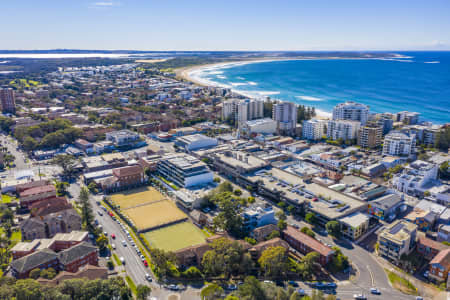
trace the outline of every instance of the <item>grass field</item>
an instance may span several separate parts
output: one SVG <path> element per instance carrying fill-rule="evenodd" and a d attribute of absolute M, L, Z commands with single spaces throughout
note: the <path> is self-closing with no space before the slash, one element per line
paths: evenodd
<path fill-rule="evenodd" d="M 143 204 L 148 203 L 159 201 L 166 198 L 162 194 L 152 187 L 141 187 L 141 188 L 129 190 L 122 192 L 113 194 L 111 197 L 112 202 L 117 205 L 123 210 Z"/>
<path fill-rule="evenodd" d="M 7 194 L 3 194 L 2 196 L 1 194 L 1 203 L 7 204 L 12 202 L 10 201 L 16 201 L 18 200 L 14 197 L 11 197 L 11 196 Z"/>
<path fill-rule="evenodd" d="M 186 221 L 181 223 L 165 227 L 145 233 L 144 236 L 151 246 L 157 248 L 162 249 L 168 251 L 175 251 L 187 247 L 199 244 L 205 242 L 205 236 L 203 232 L 191 223 Z"/>
<path fill-rule="evenodd" d="M 409 281 L 407 279 L 400 276 L 395 273 L 388 270 L 386 270 L 389 280 L 394 288 L 404 293 L 412 295 L 418 295 L 417 288 Z"/>
<path fill-rule="evenodd" d="M 159 202 L 148 204 L 133 208 L 127 209 L 122 212 L 129 217 L 133 222 L 138 230 L 139 231 L 150 229 L 159 226 L 170 223 L 187 218 L 187 215 L 178 208 L 174 203 L 169 200 L 165 200 Z"/>

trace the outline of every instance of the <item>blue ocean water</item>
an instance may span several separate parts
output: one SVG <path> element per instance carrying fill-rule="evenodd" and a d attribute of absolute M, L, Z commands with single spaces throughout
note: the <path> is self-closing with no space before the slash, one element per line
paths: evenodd
<path fill-rule="evenodd" d="M 212 68 L 207 69 L 197 74 L 197 78 L 208 82 L 230 87 L 239 92 L 254 96 L 262 96 L 267 95 L 274 99 L 284 100 L 315 107 L 319 110 L 326 112 L 331 112 L 333 107 L 338 103 L 348 100 L 359 102 L 369 105 L 372 112 L 396 112 L 405 110 L 414 111 L 421 113 L 421 120 L 440 124 L 450 122 L 450 52 L 401 52 L 402 57 L 393 59 L 329 59 L 278 61 L 254 63 Z"/>

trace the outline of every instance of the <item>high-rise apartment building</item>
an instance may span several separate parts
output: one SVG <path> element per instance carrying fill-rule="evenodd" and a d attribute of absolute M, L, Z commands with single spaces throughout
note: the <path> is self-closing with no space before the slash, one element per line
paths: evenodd
<path fill-rule="evenodd" d="M 375 148 L 381 145 L 382 135 L 382 127 L 377 124 L 376 122 L 368 122 L 366 125 L 361 127 L 359 131 L 358 138 L 358 145 L 359 145 L 363 148 Z"/>
<path fill-rule="evenodd" d="M 361 126 L 359 121 L 341 120 L 330 120 L 327 124 L 327 138 L 334 140 L 342 139 L 343 141 L 349 140 L 356 139 L 360 126 Z"/>
<path fill-rule="evenodd" d="M 297 121 L 297 105 L 293 103 L 289 102 L 280 102 L 282 103 L 277 103 L 273 105 L 272 112 L 272 117 L 277 123 L 277 129 L 279 133 L 286 134 L 290 135 L 290 134 L 294 133 L 296 127 Z"/>
<path fill-rule="evenodd" d="M 351 101 L 346 101 L 348 102 L 338 104 L 334 107 L 332 116 L 333 120 L 348 120 L 359 121 L 364 126 L 368 120 L 369 114 L 369 106 Z"/>
<path fill-rule="evenodd" d="M 400 156 L 408 156 L 415 151 L 416 142 L 416 138 L 415 134 L 404 133 L 397 131 L 393 131 L 385 136 L 383 146 L 383 155 Z"/>
<path fill-rule="evenodd" d="M 312 140 L 318 140 L 322 138 L 325 133 L 326 123 L 326 121 L 324 120 L 310 119 L 312 120 L 307 120 L 303 121 L 302 133 L 302 137 L 305 139 Z"/>
<path fill-rule="evenodd" d="M 1 111 L 5 113 L 15 113 L 15 94 L 13 89 L 9 88 L 0 88 L 0 99 Z"/>
<path fill-rule="evenodd" d="M 222 102 L 222 117 L 225 121 L 227 119 L 232 119 L 239 123 L 260 118 L 263 118 L 264 114 L 263 110 L 264 108 L 264 104 L 262 100 L 256 99 L 230 99 Z"/>

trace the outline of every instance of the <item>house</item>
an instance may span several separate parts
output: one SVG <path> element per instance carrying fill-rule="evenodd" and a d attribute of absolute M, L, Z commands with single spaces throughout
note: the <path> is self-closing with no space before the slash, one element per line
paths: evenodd
<path fill-rule="evenodd" d="M 20 202 L 21 206 L 28 207 L 31 203 L 35 202 L 49 198 L 56 197 L 56 190 L 54 186 L 49 184 L 50 185 L 39 186 L 30 188 L 23 191 L 19 193 Z"/>
<path fill-rule="evenodd" d="M 256 241 L 261 242 L 265 240 L 267 236 L 269 236 L 272 232 L 277 231 L 279 231 L 279 229 L 277 225 L 273 224 L 269 224 L 254 229 L 250 234 L 250 237 L 254 238 Z"/>
<path fill-rule="evenodd" d="M 24 240 L 32 240 L 41 238 L 49 238 L 53 236 L 58 233 L 68 233 L 74 230 L 81 230 L 81 218 L 75 209 L 70 208 L 59 212 L 49 214 L 45 216 L 41 217 L 33 217 L 25 220 L 21 222 L 19 226 Z"/>
<path fill-rule="evenodd" d="M 194 223 L 195 224 L 200 227 L 202 227 L 206 225 L 208 221 L 208 217 L 205 214 L 198 210 L 194 210 L 189 213 L 189 214 Z"/>
<path fill-rule="evenodd" d="M 121 130 L 119 131 L 107 132 L 106 135 L 106 140 L 113 142 L 113 144 L 117 147 L 127 147 L 134 146 L 139 140 L 140 142 L 140 135 L 129 130 Z"/>
<path fill-rule="evenodd" d="M 404 220 L 399 220 L 384 227 L 378 236 L 378 240 L 379 246 L 378 251 L 379 255 L 391 261 L 397 262 L 403 254 L 408 254 L 415 248 L 417 231 L 417 225 L 411 223 Z"/>
<path fill-rule="evenodd" d="M 448 249 L 440 251 L 430 262 L 429 265 L 429 277 L 439 282 L 444 282 L 448 279 L 448 275 L 450 268 L 450 248 L 446 248 Z"/>
<path fill-rule="evenodd" d="M 423 234 L 420 234 L 417 243 L 417 252 L 421 254 L 424 258 L 428 259 L 432 259 L 433 258 L 440 252 L 449 248 L 449 246 L 447 246 L 441 243 L 435 241 L 428 238 Z"/>
<path fill-rule="evenodd" d="M 335 252 L 333 249 L 323 244 L 322 243 L 306 234 L 305 234 L 291 226 L 287 226 L 287 228 L 283 232 L 283 239 L 292 247 L 301 253 L 306 254 L 312 252 L 316 252 L 320 255 L 319 259 L 320 265 L 325 265 L 329 263 L 332 259 Z"/>

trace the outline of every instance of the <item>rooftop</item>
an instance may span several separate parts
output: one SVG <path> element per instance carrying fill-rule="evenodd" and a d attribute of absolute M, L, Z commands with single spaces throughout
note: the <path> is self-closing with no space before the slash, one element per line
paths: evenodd
<path fill-rule="evenodd" d="M 297 240 L 304 244 L 318 253 L 323 256 L 327 256 L 335 252 L 334 251 L 333 249 L 323 244 L 322 243 L 306 234 L 305 234 L 291 226 L 287 226 L 287 227 L 283 232 L 291 236 Z"/>
<path fill-rule="evenodd" d="M 380 236 L 385 238 L 389 240 L 393 240 L 395 241 L 402 242 L 410 238 L 412 232 L 416 230 L 418 226 L 412 223 L 411 223 L 404 220 L 398 220 L 393 223 L 389 225 L 388 225 L 381 231 Z"/>
<path fill-rule="evenodd" d="M 346 224 L 351 227 L 354 228 L 356 228 L 365 223 L 369 221 L 369 217 L 368 216 L 364 214 L 359 212 L 356 212 L 340 219 L 339 221 Z"/>

